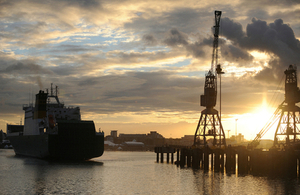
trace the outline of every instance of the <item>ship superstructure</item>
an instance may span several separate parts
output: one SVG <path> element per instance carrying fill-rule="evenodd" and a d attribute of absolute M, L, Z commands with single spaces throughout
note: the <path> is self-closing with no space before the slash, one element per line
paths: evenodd
<path fill-rule="evenodd" d="M 53 133 L 57 132 L 57 121 L 62 120 L 74 120 L 79 121 L 81 120 L 80 109 L 79 107 L 67 107 L 59 101 L 58 94 L 58 87 L 56 86 L 54 91 L 51 83 L 51 89 L 49 94 L 47 89 L 45 94 L 45 92 L 41 90 L 36 95 L 36 101 L 34 107 L 33 104 L 27 105 L 23 105 L 23 109 L 25 112 L 24 130 L 23 135 L 39 135 L 45 133 Z"/>

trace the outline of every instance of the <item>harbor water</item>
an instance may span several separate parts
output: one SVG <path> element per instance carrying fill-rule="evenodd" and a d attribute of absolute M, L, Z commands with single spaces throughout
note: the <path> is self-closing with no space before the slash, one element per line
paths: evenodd
<path fill-rule="evenodd" d="M 269 194 L 300 194 L 300 182 L 296 179 L 279 178 L 257 177 L 249 175 L 244 176 L 228 175 L 223 173 L 205 172 L 202 170 L 194 170 L 190 168 L 180 168 L 174 165 L 163 163 L 156 163 L 156 155 L 152 152 L 111 152 L 105 151 L 103 156 L 84 162 L 49 161 L 25 157 L 19 157 L 15 155 L 13 150 L 0 149 L 0 194 L 106 194 L 210 194 Z"/>

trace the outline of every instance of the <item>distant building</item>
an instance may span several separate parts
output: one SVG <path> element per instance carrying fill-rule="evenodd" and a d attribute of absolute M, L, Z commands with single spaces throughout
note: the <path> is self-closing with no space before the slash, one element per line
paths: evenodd
<path fill-rule="evenodd" d="M 181 145 L 186 146 L 192 146 L 194 143 L 194 135 L 183 135 L 185 136 L 181 138 Z"/>
<path fill-rule="evenodd" d="M 184 135 L 184 137 L 178 138 L 174 138 L 166 139 L 166 144 L 168 145 L 183 146 L 192 146 L 194 143 L 194 135 Z"/>
<path fill-rule="evenodd" d="M 117 130 L 111 130 L 111 131 L 110 135 L 106 136 L 106 140 L 111 142 L 114 143 L 117 139 L 118 135 L 117 137 Z"/>
<path fill-rule="evenodd" d="M 117 130 L 111 130 L 111 136 L 114 138 L 118 137 L 117 134 Z"/>
<path fill-rule="evenodd" d="M 112 130 L 110 135 L 106 136 L 104 140 L 109 141 L 107 145 L 106 146 L 107 149 L 115 149 L 111 147 L 114 144 L 120 145 L 120 147 L 122 147 L 121 145 L 129 150 L 137 150 L 139 146 L 141 150 L 153 150 L 155 146 L 161 146 L 165 144 L 165 138 L 160 134 L 155 131 L 150 131 L 150 133 L 146 134 L 128 134 L 120 133 L 118 137 L 117 133 L 117 130 Z"/>

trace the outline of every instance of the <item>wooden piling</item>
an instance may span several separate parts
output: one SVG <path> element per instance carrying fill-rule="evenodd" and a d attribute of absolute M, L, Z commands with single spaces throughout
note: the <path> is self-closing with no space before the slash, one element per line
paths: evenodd
<path fill-rule="evenodd" d="M 180 154 L 180 167 L 184 167 L 186 164 L 186 149 L 184 148 L 182 148 Z"/>
<path fill-rule="evenodd" d="M 203 165 L 203 169 L 207 171 L 209 170 L 209 156 L 208 147 L 205 147 L 204 150 Z"/>
<path fill-rule="evenodd" d="M 226 163 L 225 165 L 226 173 L 235 173 L 236 169 L 236 154 L 235 150 L 231 147 L 229 147 L 231 146 L 227 147 L 226 152 Z"/>
<path fill-rule="evenodd" d="M 159 160 L 159 148 L 157 147 L 155 147 L 156 157 L 156 161 L 158 164 Z"/>
<path fill-rule="evenodd" d="M 247 174 L 248 172 L 248 154 L 247 149 L 243 148 L 239 148 L 238 151 L 238 174 L 243 175 Z"/>
<path fill-rule="evenodd" d="M 232 147 L 228 146 L 225 151 L 219 148 L 211 149 L 207 147 L 201 148 L 185 148 L 159 147 L 155 147 L 156 157 L 156 162 L 164 163 L 164 153 L 166 153 L 167 163 L 170 163 L 170 152 L 172 165 L 174 161 L 174 153 L 177 152 L 177 161 L 176 165 L 182 167 L 191 167 L 195 169 L 203 169 L 206 171 L 210 170 L 217 172 L 226 170 L 226 173 L 234 173 L 237 171 L 239 175 L 251 174 L 259 176 L 270 175 L 270 176 L 295 178 L 299 176 L 300 164 L 299 162 L 300 158 L 300 152 L 291 148 L 285 148 L 284 150 L 272 149 L 268 151 L 259 149 L 251 150 L 241 147 Z"/>
<path fill-rule="evenodd" d="M 187 155 L 186 153 L 187 159 L 187 167 L 191 167 L 191 159 L 192 161 L 191 157 L 192 158 L 191 154 L 191 150 L 189 149 L 187 149 Z"/>
<path fill-rule="evenodd" d="M 169 163 L 169 153 L 167 152 L 166 156 L 167 154 L 167 163 Z"/>
<path fill-rule="evenodd" d="M 285 164 L 286 168 L 286 177 L 293 178 L 297 177 L 297 159 L 294 151 L 292 150 L 286 150 L 285 152 L 286 166 Z"/>
<path fill-rule="evenodd" d="M 180 151 L 181 150 L 177 149 L 177 161 L 176 165 L 179 166 L 180 164 Z"/>
<path fill-rule="evenodd" d="M 214 149 L 214 171 L 219 172 L 220 170 L 220 152 L 217 148 L 215 151 Z"/>
<path fill-rule="evenodd" d="M 231 147 L 229 147 L 231 146 L 227 147 L 226 152 L 226 162 L 225 166 L 226 170 L 226 173 L 230 173 L 231 171 L 232 164 L 231 159 L 232 161 L 231 156 Z"/>
<path fill-rule="evenodd" d="M 200 167 L 200 162 L 202 155 L 201 150 L 196 148 L 192 150 L 192 167 L 195 169 L 199 169 Z"/>
<path fill-rule="evenodd" d="M 213 172 L 214 168 L 214 154 L 211 150 L 210 155 L 210 163 L 211 163 L 210 167 Z"/>
<path fill-rule="evenodd" d="M 231 155 L 232 153 L 232 160 L 233 161 L 232 164 L 233 162 L 232 167 L 231 169 L 232 173 L 236 173 L 236 162 L 237 164 L 236 159 L 237 156 L 235 151 L 232 151 Z"/>
<path fill-rule="evenodd" d="M 161 163 L 165 162 L 164 161 L 164 154 L 162 150 L 161 152 Z"/>
<path fill-rule="evenodd" d="M 221 172 L 224 172 L 224 165 L 225 167 L 224 163 L 225 165 L 224 154 L 225 154 L 224 151 L 221 153 L 220 162 L 220 166 Z"/>

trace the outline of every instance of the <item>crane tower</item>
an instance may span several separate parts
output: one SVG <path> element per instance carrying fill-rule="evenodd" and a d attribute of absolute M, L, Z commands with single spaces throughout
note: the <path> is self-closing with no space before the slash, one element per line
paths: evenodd
<path fill-rule="evenodd" d="M 212 144 L 219 147 L 224 146 L 226 147 L 225 133 L 224 132 L 221 121 L 218 111 L 214 108 L 216 104 L 217 96 L 217 75 L 223 74 L 220 64 L 218 64 L 218 42 L 220 22 L 222 11 L 215 11 L 215 19 L 213 48 L 212 57 L 211 68 L 205 76 L 204 95 L 201 95 L 200 102 L 201 100 L 201 106 L 206 107 L 202 112 L 197 126 L 194 138 L 194 144 L 196 147 L 207 146 L 208 144 L 208 139 L 212 137 L 213 141 Z"/>
<path fill-rule="evenodd" d="M 286 76 L 285 83 L 285 99 L 284 104 L 279 106 L 280 111 L 280 116 L 278 124 L 276 130 L 274 138 L 274 146 L 278 147 L 281 144 L 285 146 L 289 146 L 295 143 L 299 143 L 300 129 L 299 131 L 300 117 L 300 108 L 294 104 L 300 102 L 300 91 L 297 85 L 297 75 L 296 70 L 297 70 L 296 66 L 290 65 L 286 71 L 284 72 Z"/>
<path fill-rule="evenodd" d="M 300 124 L 300 108 L 295 104 L 300 102 L 300 91 L 297 85 L 297 68 L 293 65 L 289 65 L 288 69 L 284 71 L 286 76 L 285 83 L 285 99 L 277 108 L 273 115 L 269 121 L 261 130 L 257 135 L 252 142 L 249 143 L 248 148 L 252 149 L 259 145 L 261 139 L 271 128 L 278 120 L 278 122 L 275 133 L 274 140 L 274 148 L 288 147 L 292 146 L 297 143 L 300 143 L 300 132 L 299 128 Z"/>

